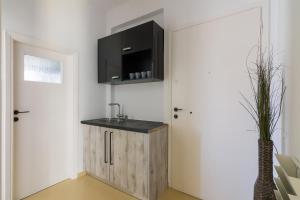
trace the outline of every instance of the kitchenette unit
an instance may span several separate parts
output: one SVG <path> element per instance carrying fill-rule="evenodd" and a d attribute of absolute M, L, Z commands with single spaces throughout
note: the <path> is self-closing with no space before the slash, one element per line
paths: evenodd
<path fill-rule="evenodd" d="M 157 200 L 160 194 L 166 190 L 168 186 L 168 125 L 161 122 L 146 121 L 129 119 L 121 111 L 121 107 L 119 103 L 110 103 L 109 106 L 118 106 L 118 113 L 115 118 L 104 118 L 81 121 L 84 132 L 84 170 L 90 175 L 105 183 L 110 185 L 139 199 L 146 200 Z M 164 77 L 164 31 L 157 23 L 151 21 L 140 25 L 98 40 L 98 83 L 115 85 L 145 83 L 163 81 Z"/>

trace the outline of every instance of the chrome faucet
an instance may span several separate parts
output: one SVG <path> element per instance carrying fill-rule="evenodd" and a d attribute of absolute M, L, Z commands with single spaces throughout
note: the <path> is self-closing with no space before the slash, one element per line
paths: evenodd
<path fill-rule="evenodd" d="M 118 106 L 118 112 L 117 117 L 119 121 L 123 120 L 128 118 L 129 117 L 123 114 L 121 114 L 121 107 L 119 103 L 109 103 L 108 105 L 112 107 L 113 106 Z"/>

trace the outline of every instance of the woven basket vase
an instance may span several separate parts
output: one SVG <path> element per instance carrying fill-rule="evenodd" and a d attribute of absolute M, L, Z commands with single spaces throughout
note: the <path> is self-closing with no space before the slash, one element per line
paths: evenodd
<path fill-rule="evenodd" d="M 276 188 L 273 177 L 273 141 L 269 140 L 258 140 L 259 154 L 259 173 L 255 184 L 254 191 L 254 200 L 276 200 L 276 198 L 274 193 L 274 189 L 276 189 Z"/>

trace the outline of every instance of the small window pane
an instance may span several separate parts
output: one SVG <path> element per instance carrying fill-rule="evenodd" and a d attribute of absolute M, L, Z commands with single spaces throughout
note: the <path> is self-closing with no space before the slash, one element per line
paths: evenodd
<path fill-rule="evenodd" d="M 24 55 L 24 80 L 27 81 L 41 82 L 52 83 L 62 83 L 62 62 L 45 58 L 37 57 L 28 55 Z"/>

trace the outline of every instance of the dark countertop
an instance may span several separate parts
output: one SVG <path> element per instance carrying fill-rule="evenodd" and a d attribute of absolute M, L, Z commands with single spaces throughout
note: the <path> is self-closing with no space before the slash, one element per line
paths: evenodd
<path fill-rule="evenodd" d="M 167 125 L 161 122 L 146 121 L 138 120 L 133 120 L 129 119 L 125 121 L 119 123 L 115 122 L 110 122 L 104 119 L 95 119 L 93 120 L 89 120 L 81 121 L 82 124 L 90 125 L 116 129 L 131 131 L 136 132 L 146 133 L 150 133 L 151 131 L 152 130 L 160 127 L 165 125 Z"/>

